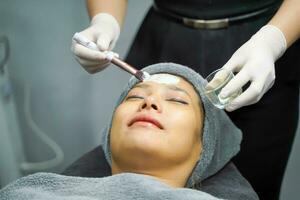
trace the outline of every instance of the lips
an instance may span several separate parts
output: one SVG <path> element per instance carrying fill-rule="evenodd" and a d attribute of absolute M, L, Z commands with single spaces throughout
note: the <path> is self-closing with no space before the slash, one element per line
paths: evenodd
<path fill-rule="evenodd" d="M 132 126 L 134 123 L 139 122 L 146 122 L 151 123 L 160 129 L 163 129 L 163 127 L 159 121 L 152 117 L 148 115 L 140 115 L 135 117 L 129 122 L 128 126 Z"/>

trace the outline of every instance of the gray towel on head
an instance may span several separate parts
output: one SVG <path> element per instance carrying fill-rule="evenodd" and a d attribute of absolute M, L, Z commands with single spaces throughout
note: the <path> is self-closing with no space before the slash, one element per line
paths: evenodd
<path fill-rule="evenodd" d="M 203 106 L 205 114 L 203 133 L 203 149 L 198 162 L 188 180 L 186 187 L 192 187 L 197 183 L 199 184 L 201 181 L 217 172 L 228 163 L 233 156 L 237 154 L 240 149 L 240 144 L 242 137 L 241 131 L 236 127 L 223 110 L 218 109 L 213 106 L 205 96 L 202 87 L 204 80 L 201 75 L 189 68 L 178 64 L 170 63 L 161 63 L 152 65 L 142 69 L 150 74 L 167 73 L 183 77 L 185 79 L 192 84 L 200 96 Z M 111 164 L 111 156 L 109 135 L 112 121 L 111 120 L 109 126 L 103 130 L 103 135 L 102 144 L 105 156 L 109 164 Z M 129 91 L 139 81 L 134 77 L 132 77 L 120 97 L 115 107 L 115 110 L 126 96 Z"/>
<path fill-rule="evenodd" d="M 38 173 L 20 179 L 9 185 L 0 191 L 0 199 L 3 200 L 117 200 L 127 200 L 131 199 L 140 200 L 202 200 L 217 200 L 219 199 L 204 192 L 185 188 L 173 188 L 157 180 L 151 176 L 131 173 L 124 173 L 102 178 L 88 178 L 64 176 L 51 173 Z"/>

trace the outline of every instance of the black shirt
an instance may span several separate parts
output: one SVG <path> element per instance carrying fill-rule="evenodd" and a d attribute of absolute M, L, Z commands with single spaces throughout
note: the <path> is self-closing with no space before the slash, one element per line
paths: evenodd
<path fill-rule="evenodd" d="M 212 19 L 223 18 L 231 16 L 241 15 L 242 14 L 247 13 L 266 8 L 272 6 L 277 6 L 281 4 L 283 0 L 154 0 L 155 4 L 159 7 L 168 11 L 174 13 L 178 15 L 192 18 L 203 19 Z"/>

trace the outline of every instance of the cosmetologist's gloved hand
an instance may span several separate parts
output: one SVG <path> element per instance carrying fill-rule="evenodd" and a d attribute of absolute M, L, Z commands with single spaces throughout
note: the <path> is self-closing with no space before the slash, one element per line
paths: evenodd
<path fill-rule="evenodd" d="M 287 47 L 285 36 L 280 29 L 272 25 L 267 25 L 263 27 L 235 52 L 229 60 L 223 67 L 234 72 L 238 72 L 234 78 L 223 88 L 220 94 L 220 98 L 225 98 L 236 92 L 248 82 L 251 82 L 250 86 L 239 96 L 234 99 L 225 109 L 228 111 L 232 111 L 244 106 L 258 102 L 265 93 L 273 86 L 275 79 L 275 72 L 274 63 L 285 51 Z"/>
<path fill-rule="evenodd" d="M 105 13 L 99 13 L 92 18 L 90 26 L 86 29 L 79 33 L 79 34 L 84 36 L 88 40 L 97 44 L 99 51 L 92 50 L 77 43 L 76 41 L 72 40 L 71 50 L 74 54 L 76 59 L 82 66 L 86 71 L 90 73 L 94 73 L 98 72 L 102 70 L 109 65 L 109 61 L 105 60 L 105 55 L 102 51 L 112 50 L 119 36 L 120 32 L 120 27 L 116 19 L 112 15 Z"/>

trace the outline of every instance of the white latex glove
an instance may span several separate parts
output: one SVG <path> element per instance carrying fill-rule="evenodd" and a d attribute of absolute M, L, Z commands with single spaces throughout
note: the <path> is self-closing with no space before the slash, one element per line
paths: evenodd
<path fill-rule="evenodd" d="M 82 66 L 86 71 L 90 73 L 94 73 L 98 72 L 102 70 L 109 65 L 109 61 L 106 60 L 106 55 L 102 52 L 112 50 L 119 36 L 120 32 L 120 27 L 116 19 L 112 15 L 105 13 L 101 13 L 96 15 L 92 18 L 90 26 L 78 34 L 82 35 L 90 41 L 96 43 L 98 48 L 101 51 L 92 50 L 77 43 L 73 39 L 72 42 L 71 50 L 74 54 L 76 59 Z"/>
<path fill-rule="evenodd" d="M 220 94 L 220 98 L 225 98 L 236 92 L 248 82 L 251 82 L 250 86 L 239 96 L 234 99 L 225 109 L 228 111 L 232 111 L 244 106 L 258 102 L 261 98 L 272 86 L 275 80 L 275 75 L 274 62 L 286 51 L 286 40 L 284 34 L 280 30 L 280 29 L 272 25 L 267 25 L 263 27 L 238 49 L 223 67 L 234 72 L 238 72 L 234 78 L 223 88 Z"/>

